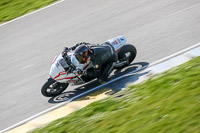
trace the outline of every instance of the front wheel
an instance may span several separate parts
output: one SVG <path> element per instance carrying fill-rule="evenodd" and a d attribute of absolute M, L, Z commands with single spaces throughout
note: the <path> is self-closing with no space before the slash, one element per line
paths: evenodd
<path fill-rule="evenodd" d="M 127 44 L 123 46 L 122 47 L 118 53 L 118 61 L 120 62 L 127 61 L 127 63 L 122 66 L 121 66 L 117 69 L 122 68 L 127 66 L 135 59 L 137 52 L 137 51 L 134 45 L 128 44 Z"/>
<path fill-rule="evenodd" d="M 50 78 L 49 78 L 47 82 L 42 86 L 41 91 L 42 95 L 46 97 L 52 97 L 60 95 L 68 86 L 68 84 L 64 83 L 60 83 L 55 81 L 54 79 Z"/>

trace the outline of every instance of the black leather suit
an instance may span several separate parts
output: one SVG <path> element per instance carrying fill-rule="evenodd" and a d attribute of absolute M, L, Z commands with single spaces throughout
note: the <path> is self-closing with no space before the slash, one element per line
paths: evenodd
<path fill-rule="evenodd" d="M 87 76 L 85 77 L 95 78 L 99 79 L 101 81 L 106 81 L 111 72 L 112 72 L 113 68 L 113 63 L 117 61 L 117 54 L 112 45 L 111 45 L 107 43 L 101 44 L 96 44 L 98 45 L 86 43 L 85 44 L 89 46 L 90 50 L 89 51 L 89 55 L 91 58 L 91 62 L 93 65 L 93 69 L 91 69 L 87 70 L 86 74 Z M 75 48 L 84 43 L 80 43 L 70 49 L 75 50 Z M 84 76 L 83 77 L 84 79 Z"/>

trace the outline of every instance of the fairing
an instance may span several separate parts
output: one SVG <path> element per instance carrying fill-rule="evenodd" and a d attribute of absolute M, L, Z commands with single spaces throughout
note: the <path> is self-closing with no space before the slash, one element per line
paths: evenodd
<path fill-rule="evenodd" d="M 106 43 L 108 43 L 112 45 L 116 51 L 117 53 L 119 49 L 125 44 L 126 44 L 126 40 L 127 41 L 125 37 L 123 36 L 120 36 L 113 38 L 106 41 Z"/>

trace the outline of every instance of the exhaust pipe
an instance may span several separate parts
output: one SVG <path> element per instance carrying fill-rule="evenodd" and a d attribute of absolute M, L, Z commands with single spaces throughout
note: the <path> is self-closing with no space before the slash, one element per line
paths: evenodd
<path fill-rule="evenodd" d="M 114 63 L 114 68 L 117 68 L 122 67 L 122 66 L 127 64 L 128 62 L 127 61 L 124 61 L 120 62 Z"/>

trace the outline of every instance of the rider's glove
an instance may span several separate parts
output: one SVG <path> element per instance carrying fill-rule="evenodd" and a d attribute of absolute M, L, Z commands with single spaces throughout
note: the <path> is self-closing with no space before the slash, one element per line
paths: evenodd
<path fill-rule="evenodd" d="M 67 53 L 68 51 L 69 53 L 69 48 L 67 47 L 66 46 L 62 52 L 62 56 L 64 57 Z"/>
<path fill-rule="evenodd" d="M 64 51 L 69 52 L 73 49 L 71 48 L 66 47 L 65 46 Z"/>
<path fill-rule="evenodd" d="M 64 51 L 69 51 L 69 49 L 70 48 L 66 47 L 65 46 Z"/>
<path fill-rule="evenodd" d="M 67 53 L 71 51 L 73 49 L 66 47 L 65 47 L 62 53 L 63 58 L 66 54 L 67 56 Z"/>
<path fill-rule="evenodd" d="M 67 53 L 68 52 L 63 51 L 62 53 L 62 57 L 65 57 Z"/>

